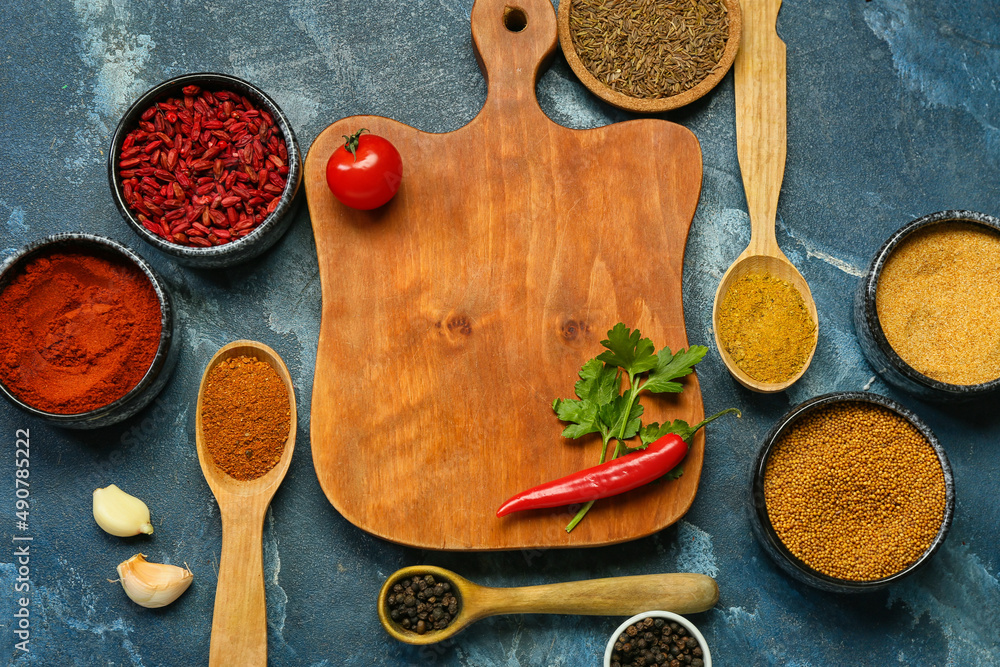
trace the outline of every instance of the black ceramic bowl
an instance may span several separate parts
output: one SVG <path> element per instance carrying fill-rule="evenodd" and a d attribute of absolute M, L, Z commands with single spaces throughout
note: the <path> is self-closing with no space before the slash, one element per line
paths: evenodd
<path fill-rule="evenodd" d="M 24 247 L 0 266 L 0 293 L 4 290 L 17 271 L 27 262 L 38 256 L 57 250 L 84 250 L 96 255 L 103 255 L 134 266 L 149 279 L 160 305 L 161 329 L 159 344 L 153 360 L 138 384 L 117 400 L 84 413 L 72 414 L 53 413 L 38 409 L 24 402 L 0 381 L 0 391 L 14 404 L 34 416 L 61 427 L 83 429 L 98 428 L 121 421 L 137 413 L 151 402 L 165 385 L 175 365 L 179 347 L 176 340 L 176 324 L 170 296 L 165 285 L 144 260 L 125 246 L 104 237 L 78 233 L 65 233 L 47 237 Z"/>
<path fill-rule="evenodd" d="M 888 382 L 921 398 L 934 401 L 956 402 L 974 399 L 995 393 L 1000 387 L 1000 378 L 986 383 L 971 385 L 959 385 L 946 383 L 927 376 L 916 370 L 901 358 L 889 344 L 879 319 L 876 304 L 877 287 L 884 267 L 895 249 L 914 233 L 930 226 L 957 222 L 978 224 L 1000 233 L 1000 220 L 992 216 L 972 211 L 949 210 L 931 214 L 912 221 L 892 234 L 876 253 L 855 294 L 854 307 L 854 321 L 856 333 L 864 355 L 876 372 Z"/>
<path fill-rule="evenodd" d="M 272 99 L 257 87 L 236 77 L 217 73 L 194 73 L 176 77 L 163 82 L 144 93 L 126 112 L 115 130 L 109 151 L 107 167 L 109 182 L 115 203 L 123 218 L 143 240 L 185 265 L 200 268 L 221 268 L 244 262 L 261 254 L 278 241 L 287 230 L 293 219 L 293 205 L 302 180 L 301 155 L 294 132 L 286 116 Z M 126 203 L 118 164 L 124 140 L 129 133 L 137 127 L 142 113 L 155 103 L 169 98 L 182 96 L 181 90 L 187 85 L 195 85 L 209 91 L 224 90 L 240 94 L 269 112 L 283 135 L 288 155 L 286 185 L 276 209 L 247 236 L 227 244 L 211 247 L 191 247 L 170 242 L 146 229 Z"/>
<path fill-rule="evenodd" d="M 923 567 L 943 543 L 949 531 L 953 517 L 955 502 L 954 482 L 950 464 L 943 448 L 932 431 L 913 413 L 893 400 L 880 395 L 867 392 L 842 392 L 823 395 L 801 403 L 782 417 L 766 436 L 751 473 L 751 492 L 749 506 L 749 516 L 753 533 L 764 550 L 784 571 L 797 580 L 825 591 L 841 593 L 867 592 L 881 589 L 906 577 Z M 943 470 L 945 486 L 945 508 L 942 522 L 936 535 L 927 549 L 916 561 L 904 569 L 888 577 L 869 581 L 852 581 L 829 576 L 812 568 L 791 553 L 775 532 L 768 515 L 764 492 L 764 478 L 768 460 L 776 444 L 794 423 L 807 414 L 819 408 L 834 404 L 866 402 L 888 409 L 907 420 L 925 437 L 936 453 Z"/>

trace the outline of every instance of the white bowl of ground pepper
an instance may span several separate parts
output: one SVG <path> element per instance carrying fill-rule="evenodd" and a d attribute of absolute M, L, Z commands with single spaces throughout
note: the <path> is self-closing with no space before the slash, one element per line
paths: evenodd
<path fill-rule="evenodd" d="M 695 625 L 685 618 L 672 612 L 654 610 L 641 613 L 624 621 L 611 636 L 606 647 L 603 663 L 604 667 L 630 667 L 634 665 L 644 665 L 648 667 L 667 666 L 674 662 L 691 667 L 711 667 L 712 661 L 707 642 Z"/>
<path fill-rule="evenodd" d="M 895 232 L 876 253 L 857 292 L 854 307 L 855 327 L 863 352 L 874 369 L 887 381 L 924 399 L 951 401 L 967 400 L 995 393 L 1000 387 L 1000 330 L 996 327 L 1000 306 L 1000 219 L 972 211 L 941 211 L 915 220 Z"/>
<path fill-rule="evenodd" d="M 823 590 L 844 593 L 873 591 L 886 587 L 922 568 L 946 539 L 954 513 L 955 499 L 953 478 L 948 458 L 932 431 L 913 412 L 883 396 L 865 391 L 824 394 L 798 405 L 780 419 L 765 438 L 752 471 L 749 517 L 754 534 L 763 549 L 785 572 L 797 580 Z"/>

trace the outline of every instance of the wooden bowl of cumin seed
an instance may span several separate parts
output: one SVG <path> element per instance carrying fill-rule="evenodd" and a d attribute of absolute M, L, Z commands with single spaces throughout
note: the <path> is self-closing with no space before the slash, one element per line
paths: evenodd
<path fill-rule="evenodd" d="M 702 97 L 718 84 L 733 64 L 742 35 L 742 15 L 739 0 L 577 0 L 561 0 L 558 10 L 558 32 L 562 49 L 568 63 L 582 83 L 602 100 L 616 107 L 636 113 L 657 113 L 681 107 Z"/>

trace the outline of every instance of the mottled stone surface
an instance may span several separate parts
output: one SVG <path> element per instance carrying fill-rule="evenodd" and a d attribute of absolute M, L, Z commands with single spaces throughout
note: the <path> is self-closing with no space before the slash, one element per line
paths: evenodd
<path fill-rule="evenodd" d="M 47 233 L 74 230 L 105 234 L 138 250 L 167 278 L 183 320 L 183 347 L 175 377 L 152 407 L 124 424 L 92 432 L 57 431 L 0 402 L 0 623 L 4 657 L 19 665 L 190 665 L 206 664 L 221 531 L 216 504 L 201 475 L 193 444 L 193 405 L 202 368 L 220 345 L 245 336 L 278 349 L 294 375 L 301 409 L 297 447 L 289 473 L 266 518 L 264 544 L 271 665 L 327 666 L 346 664 L 502 666 L 598 665 L 608 636 L 621 618 L 514 616 L 484 620 L 445 645 L 418 649 L 392 642 L 378 627 L 373 597 L 387 574 L 402 566 L 427 562 L 451 568 L 478 582 L 502 586 L 661 571 L 697 571 L 717 577 L 722 593 L 717 608 L 693 618 L 707 637 L 717 664 L 839 664 L 1000 665 L 1000 568 L 997 434 L 1000 418 L 990 407 L 942 408 L 901 395 L 879 381 L 861 356 L 850 321 L 852 292 L 870 256 L 890 232 L 914 217 L 950 207 L 1000 213 L 1000 10 L 994 0 L 787 1 L 778 25 L 788 47 L 788 160 L 779 211 L 779 242 L 812 285 L 822 319 L 819 350 L 805 378 L 783 395 L 759 397 L 738 387 L 714 355 L 699 368 L 707 413 L 735 404 L 745 417 L 711 425 L 700 492 L 685 519 L 657 535 L 620 546 L 570 551 L 446 554 L 404 549 L 365 534 L 343 520 L 323 497 L 310 463 L 308 410 L 319 323 L 320 292 L 311 226 L 304 206 L 286 238 L 260 260 L 234 270 L 207 272 L 183 269 L 144 245 L 122 222 L 108 194 L 104 153 L 120 114 L 146 87 L 178 73 L 209 70 L 233 73 L 263 86 L 289 114 L 304 150 L 329 122 L 354 113 L 382 114 L 429 131 L 451 131 L 472 119 L 486 95 L 471 49 L 468 0 L 381 0 L 128 3 L 124 0 L 15 0 L 0 22 L 0 255 Z M 926 571 L 884 592 L 852 598 L 821 593 L 784 577 L 752 539 L 744 511 L 751 460 L 762 435 L 790 405 L 823 392 L 860 389 L 885 393 L 917 411 L 944 441 L 956 474 L 958 504 L 952 535 Z M 693 129 L 704 149 L 704 186 L 687 249 L 684 290 L 689 339 L 710 344 L 710 305 L 718 280 L 748 240 L 749 229 L 735 149 L 732 74 L 708 98 L 664 117 Z M 152 560 L 190 564 L 196 583 L 176 604 L 158 612 L 137 608 L 113 582 L 115 565 L 140 550 Z M 558 57 L 537 88 L 542 107 L 555 121 L 577 129 L 630 118 L 594 100 Z M 156 535 L 127 541 L 103 534 L 90 518 L 90 492 L 112 482 L 145 498 L 153 508 Z M 14 535 L 31 535 L 30 654 L 14 650 Z M 14 440 L 18 427 L 31 432 L 30 530 L 14 528 Z"/>

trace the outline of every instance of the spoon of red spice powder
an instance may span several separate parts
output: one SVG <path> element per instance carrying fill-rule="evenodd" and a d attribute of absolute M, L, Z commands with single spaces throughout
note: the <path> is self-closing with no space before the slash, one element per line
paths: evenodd
<path fill-rule="evenodd" d="M 297 420 L 293 384 L 287 368 L 276 352 L 262 343 L 240 340 L 224 346 L 213 356 L 203 375 L 199 391 L 196 420 L 196 446 L 202 470 L 219 506 L 222 522 L 222 544 L 212 628 L 209 666 L 234 665 L 264 667 L 267 663 L 267 626 L 262 554 L 263 524 L 267 508 L 286 473 L 293 453 Z"/>

